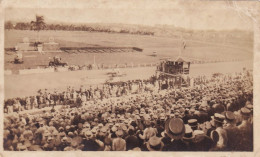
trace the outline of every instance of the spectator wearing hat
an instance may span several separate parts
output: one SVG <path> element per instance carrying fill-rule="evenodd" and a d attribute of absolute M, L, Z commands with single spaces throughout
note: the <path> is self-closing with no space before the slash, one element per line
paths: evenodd
<path fill-rule="evenodd" d="M 153 136 L 149 138 L 148 142 L 147 142 L 142 146 L 141 150 L 144 151 L 162 151 L 164 146 L 164 144 L 161 140 L 161 138 L 154 136 Z"/>
<path fill-rule="evenodd" d="M 186 145 L 183 141 L 182 139 L 185 133 L 185 127 L 183 122 L 182 119 L 178 118 L 170 118 L 172 119 L 168 119 L 165 124 L 165 130 L 167 135 L 173 140 L 169 146 L 167 150 L 168 151 L 185 151 Z"/>
<path fill-rule="evenodd" d="M 163 131 L 164 133 L 165 128 L 164 130 L 165 122 L 165 118 L 164 114 L 161 114 L 160 117 L 160 119 L 158 119 L 156 124 L 155 125 L 156 129 L 157 127 L 157 134 L 158 132 L 157 137 L 160 137 L 162 133 Z"/>
<path fill-rule="evenodd" d="M 85 133 L 85 137 L 82 141 L 83 146 L 82 150 L 85 151 L 97 151 L 101 148 L 99 147 L 102 147 L 101 143 L 98 141 L 93 137 L 93 133 L 90 131 L 86 131 Z"/>
<path fill-rule="evenodd" d="M 139 141 L 140 142 L 138 138 L 134 135 L 135 133 L 133 129 L 129 129 L 128 132 L 128 136 L 125 138 L 126 142 L 126 150 L 131 150 L 135 148 L 140 146 L 140 145 Z"/>
<path fill-rule="evenodd" d="M 204 128 L 206 135 L 210 137 L 211 136 L 211 132 L 215 130 L 216 128 L 216 126 L 214 122 L 214 116 L 211 116 L 211 120 L 204 123 Z"/>
<path fill-rule="evenodd" d="M 194 137 L 190 145 L 191 147 L 190 151 L 209 151 L 214 145 L 214 141 L 201 130 L 196 130 L 194 131 L 193 132 L 193 137 Z"/>
<path fill-rule="evenodd" d="M 76 141 L 75 139 L 71 141 L 70 145 L 64 148 L 64 151 L 80 151 L 80 149 L 78 147 L 78 141 Z"/>
<path fill-rule="evenodd" d="M 238 127 L 239 133 L 239 137 L 241 137 L 240 141 L 238 145 L 238 149 L 241 150 L 241 149 L 247 151 L 252 151 L 253 149 L 253 142 L 252 144 L 253 138 L 253 125 L 249 122 L 250 114 L 251 116 L 251 111 L 247 108 L 243 107 L 242 109 L 241 107 L 241 114 L 243 119 L 241 123 Z"/>
<path fill-rule="evenodd" d="M 238 141 L 238 136 L 239 138 L 238 132 L 239 132 L 237 127 L 236 125 L 236 121 L 234 113 L 230 111 L 226 111 L 228 112 L 225 112 L 225 119 L 226 123 L 223 128 L 226 130 L 227 134 L 228 141 L 227 144 L 227 150 L 236 150 L 237 145 Z"/>
<path fill-rule="evenodd" d="M 227 134 L 226 130 L 223 129 L 223 125 L 225 117 L 224 115 L 217 113 L 215 113 L 213 118 L 214 122 L 213 120 L 215 127 L 216 125 L 216 129 L 212 131 L 210 136 L 216 144 L 214 148 L 212 148 L 212 150 L 216 150 L 220 151 L 221 150 L 225 150 L 227 146 L 227 140 L 228 142 Z"/>
<path fill-rule="evenodd" d="M 152 127 L 151 123 L 149 122 L 151 121 L 147 121 L 146 123 L 146 127 L 143 133 L 143 135 L 141 134 L 139 134 L 139 137 L 145 141 L 148 141 L 150 138 L 151 137 L 156 135 L 157 133 L 157 129 Z"/>
<path fill-rule="evenodd" d="M 191 108 L 185 111 L 184 112 L 184 117 L 183 118 L 184 124 L 188 124 L 188 120 L 191 119 L 195 119 L 198 117 L 194 114 L 196 110 L 193 108 Z"/>
<path fill-rule="evenodd" d="M 251 127 L 252 126 L 249 121 L 250 116 L 251 112 L 248 108 L 243 107 L 242 109 L 241 107 L 241 114 L 243 119 L 241 124 L 238 126 L 239 130 L 246 130 L 246 129 Z"/>
<path fill-rule="evenodd" d="M 200 106 L 199 109 L 199 111 L 196 116 L 198 121 L 198 123 L 202 124 L 203 123 L 209 120 L 210 120 L 210 115 L 209 117 L 208 111 L 210 110 L 209 107 L 210 106 Z"/>
<path fill-rule="evenodd" d="M 185 125 L 185 134 L 183 138 L 183 140 L 186 145 L 186 150 L 184 151 L 194 151 L 193 146 L 193 140 L 195 137 L 193 133 L 193 130 L 190 125 L 186 124 Z"/>
<path fill-rule="evenodd" d="M 197 119 L 189 119 L 188 122 L 189 127 L 190 126 L 193 131 L 196 130 L 198 130 L 198 123 Z"/>
<path fill-rule="evenodd" d="M 117 138 L 113 139 L 112 146 L 112 150 L 115 151 L 125 151 L 126 149 L 126 142 L 123 138 L 122 140 L 123 132 L 122 130 L 119 130 L 116 132 Z"/>
<path fill-rule="evenodd" d="M 223 113 L 225 110 L 225 106 L 221 104 L 214 104 L 212 107 L 212 108 L 214 111 L 214 113 Z"/>
<path fill-rule="evenodd" d="M 4 143 L 3 147 L 4 145 L 4 150 L 13 151 L 15 148 L 15 146 L 13 146 L 13 141 L 15 137 L 12 132 L 13 131 L 4 130 Z"/>
<path fill-rule="evenodd" d="M 61 138 L 61 142 L 59 146 L 57 148 L 58 151 L 64 151 L 65 148 L 69 146 L 71 141 L 70 142 L 66 136 L 65 136 Z"/>
<path fill-rule="evenodd" d="M 253 105 L 250 103 L 248 103 L 245 107 L 250 110 L 250 117 L 248 121 L 252 124 L 253 124 Z"/>
<path fill-rule="evenodd" d="M 163 131 L 161 134 L 161 138 L 163 139 L 161 139 L 164 144 L 163 151 L 169 150 L 168 149 L 168 148 L 171 144 L 172 140 L 166 133 L 166 131 Z"/>
<path fill-rule="evenodd" d="M 104 143 L 104 150 L 102 151 L 111 151 L 112 149 L 112 139 L 107 136 L 106 138 L 105 136 Z"/>
<path fill-rule="evenodd" d="M 53 141 L 54 150 L 57 150 L 57 148 L 61 143 L 61 141 L 58 131 L 54 131 L 53 134 L 53 138 L 52 143 Z"/>

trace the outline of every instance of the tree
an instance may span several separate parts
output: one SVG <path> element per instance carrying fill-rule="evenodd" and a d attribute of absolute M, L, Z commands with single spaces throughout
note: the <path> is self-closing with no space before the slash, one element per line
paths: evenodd
<path fill-rule="evenodd" d="M 9 30 L 14 28 L 13 24 L 11 24 L 13 23 L 9 21 L 5 23 L 5 29 L 8 29 Z"/>
<path fill-rule="evenodd" d="M 29 30 L 30 29 L 30 25 L 27 23 L 22 22 L 18 22 L 18 24 L 17 22 L 14 28 L 20 30 Z"/>
<path fill-rule="evenodd" d="M 45 17 L 36 15 L 36 21 L 31 21 L 31 28 L 32 30 L 37 31 L 37 37 L 38 43 L 40 41 L 39 38 L 39 31 L 44 29 L 46 26 L 45 21 L 44 23 L 44 18 Z"/>

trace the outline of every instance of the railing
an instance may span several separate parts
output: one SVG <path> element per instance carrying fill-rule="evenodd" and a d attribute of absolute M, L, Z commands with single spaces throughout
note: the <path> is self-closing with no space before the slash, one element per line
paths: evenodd
<path fill-rule="evenodd" d="M 36 71 L 38 71 L 42 69 L 42 71 L 47 72 L 54 72 L 67 71 L 72 70 L 70 71 L 83 70 L 100 70 L 105 69 L 124 68 L 129 68 L 148 67 L 154 67 L 158 65 L 158 64 L 154 62 L 155 63 L 135 63 L 117 64 L 95 64 L 97 65 L 92 64 L 80 66 L 78 65 L 72 65 L 65 67 L 48 67 L 44 68 L 40 67 L 28 69 L 19 69 L 18 75 L 19 74 L 24 74 L 24 72 L 19 72 L 22 71 L 28 71 L 30 72 L 25 72 L 26 74 L 33 73 L 40 73 Z M 208 61 L 193 61 L 190 63 L 197 64 L 209 63 L 224 62 L 231 61 L 231 60 L 214 60 L 216 61 L 210 60 L 206 60 Z M 10 70 L 6 69 L 5 71 L 5 75 L 8 75 L 17 74 L 17 70 Z M 188 74 L 189 72 L 190 71 L 186 68 L 185 67 L 183 71 L 181 71 L 185 74 Z M 70 67 L 75 67 L 75 70 L 73 70 L 73 68 Z M 47 69 L 54 69 L 52 70 L 45 70 Z M 241 60 L 234 60 L 236 61 L 240 61 Z"/>

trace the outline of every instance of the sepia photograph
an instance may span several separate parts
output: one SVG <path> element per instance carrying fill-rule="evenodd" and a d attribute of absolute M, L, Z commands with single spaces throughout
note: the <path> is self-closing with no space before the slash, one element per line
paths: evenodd
<path fill-rule="evenodd" d="M 94 1 L 50 0 L 42 1 L 28 0 L 22 1 L 12 0 L 4 3 L 3 38 L 4 42 L 3 59 L 4 99 L 2 104 L 3 122 L 2 131 L 3 151 L 15 152 L 20 151 L 80 151 L 84 152 L 97 151 L 117 151 L 202 152 L 254 152 L 254 119 L 254 59 L 254 53 L 256 38 L 255 29 L 260 30 L 259 23 L 259 1 L 240 1 L 222 0 L 218 1 L 196 0 L 168 0 L 164 1 L 130 0 L 121 1 L 117 0 L 102 0 Z"/>

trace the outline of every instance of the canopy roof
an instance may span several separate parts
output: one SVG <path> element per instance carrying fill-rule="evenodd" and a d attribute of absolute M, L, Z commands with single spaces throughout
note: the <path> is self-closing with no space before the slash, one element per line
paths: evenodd
<path fill-rule="evenodd" d="M 166 61 L 179 62 L 183 62 L 188 63 L 191 61 L 189 59 L 179 56 L 177 58 L 173 59 L 174 58 L 169 58 L 165 59 Z"/>

